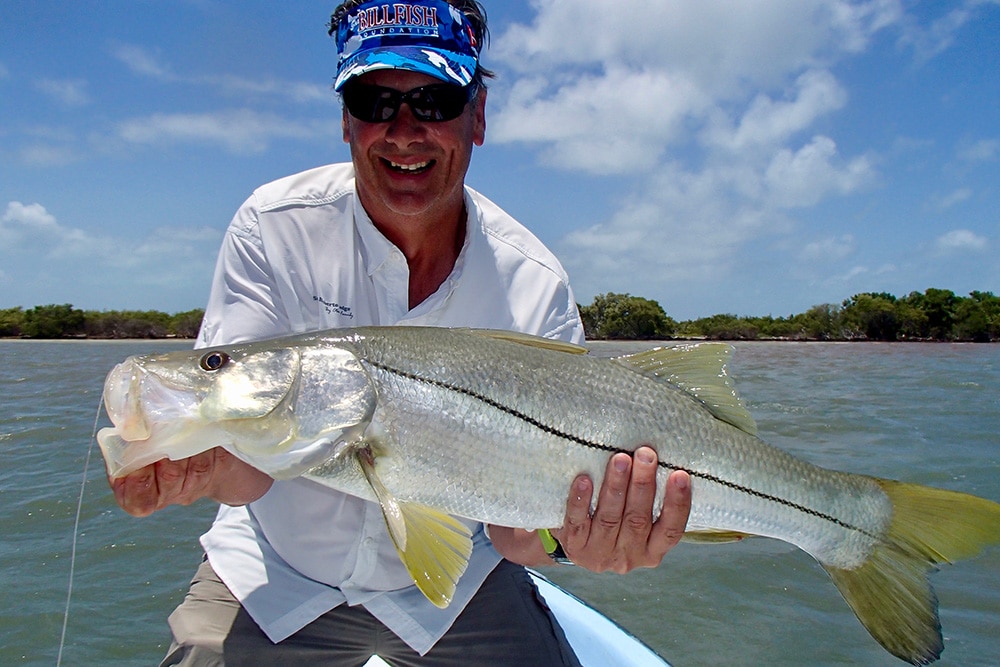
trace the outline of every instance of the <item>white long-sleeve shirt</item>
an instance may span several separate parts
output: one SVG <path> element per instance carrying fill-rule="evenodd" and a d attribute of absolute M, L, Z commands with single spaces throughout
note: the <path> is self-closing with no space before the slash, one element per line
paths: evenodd
<path fill-rule="evenodd" d="M 411 311 L 408 306 L 409 274 L 405 256 L 378 231 L 361 205 L 355 189 L 353 167 L 349 163 L 320 167 L 261 186 L 239 210 L 226 233 L 198 343 L 199 348 L 329 328 L 374 325 L 455 326 L 506 329 L 582 343 L 583 329 L 566 274 L 557 260 L 531 233 L 485 197 L 466 187 L 467 234 L 454 268 L 439 290 Z M 213 526 L 200 540 L 214 569 L 266 634 L 277 643 L 341 603 L 360 604 L 422 655 L 445 633 L 500 559 L 479 524 L 467 522 L 474 531 L 474 547 L 469 567 L 460 580 L 453 602 L 445 610 L 433 606 L 413 585 L 388 536 L 379 506 L 302 479 L 276 482 L 264 497 L 244 507 L 222 506 Z"/>

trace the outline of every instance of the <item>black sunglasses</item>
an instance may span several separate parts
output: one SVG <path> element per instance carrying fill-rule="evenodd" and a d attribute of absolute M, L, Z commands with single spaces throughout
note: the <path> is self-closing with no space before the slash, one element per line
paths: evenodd
<path fill-rule="evenodd" d="M 449 84 L 436 84 L 419 87 L 403 92 L 390 88 L 351 81 L 346 84 L 342 90 L 342 98 L 349 113 L 359 120 L 371 123 L 389 122 L 394 119 L 403 103 L 408 104 L 415 118 L 422 122 L 442 122 L 452 120 L 461 115 L 476 91 L 475 84 L 464 86 Z"/>

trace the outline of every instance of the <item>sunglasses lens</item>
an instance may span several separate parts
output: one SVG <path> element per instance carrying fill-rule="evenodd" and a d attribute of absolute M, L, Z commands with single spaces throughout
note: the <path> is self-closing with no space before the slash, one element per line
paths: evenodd
<path fill-rule="evenodd" d="M 461 115 L 470 97 L 468 88 L 450 85 L 430 85 L 410 92 L 408 102 L 414 114 L 419 120 L 427 122 L 439 122 L 451 120 Z"/>
<path fill-rule="evenodd" d="M 363 121 L 376 123 L 389 121 L 394 117 L 400 104 L 401 94 L 391 89 L 361 84 L 354 84 L 345 87 L 342 94 L 344 103 L 351 115 Z"/>
<path fill-rule="evenodd" d="M 448 121 L 460 116 L 475 90 L 475 86 L 460 86 L 445 84 L 438 84 L 421 87 L 403 93 L 394 89 L 351 82 L 342 89 L 343 101 L 349 113 L 360 120 L 373 123 L 387 122 L 394 119 L 402 103 L 407 103 L 415 117 L 422 122 L 439 122 Z"/>

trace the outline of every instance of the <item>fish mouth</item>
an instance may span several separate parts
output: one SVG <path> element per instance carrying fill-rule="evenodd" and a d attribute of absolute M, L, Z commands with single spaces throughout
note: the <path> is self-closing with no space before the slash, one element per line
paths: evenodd
<path fill-rule="evenodd" d="M 113 478 L 121 477 L 168 456 L 170 434 L 185 427 L 185 412 L 189 411 L 190 399 L 182 389 L 170 387 L 167 381 L 144 368 L 139 359 L 130 358 L 112 368 L 106 380 L 103 395 L 104 408 L 114 427 L 99 429 L 97 439 L 107 465 L 108 474 Z"/>
<path fill-rule="evenodd" d="M 114 433 L 126 441 L 139 441 L 148 439 L 151 434 L 151 427 L 140 404 L 140 398 L 145 372 L 133 358 L 114 366 L 109 374 L 105 384 L 103 397 L 105 409 L 114 426 Z"/>

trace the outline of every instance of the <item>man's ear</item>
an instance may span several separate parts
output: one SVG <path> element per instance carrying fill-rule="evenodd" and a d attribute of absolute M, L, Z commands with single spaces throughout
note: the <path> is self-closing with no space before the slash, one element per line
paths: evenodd
<path fill-rule="evenodd" d="M 471 103 L 474 105 L 474 120 L 473 141 L 475 146 L 481 146 L 484 144 L 486 132 L 486 120 L 485 111 L 487 95 L 487 90 L 481 87 L 477 92 L 475 97 Z"/>
<path fill-rule="evenodd" d="M 342 109 L 342 126 L 343 142 L 349 144 L 350 142 L 350 134 L 348 112 L 345 105 Z"/>

